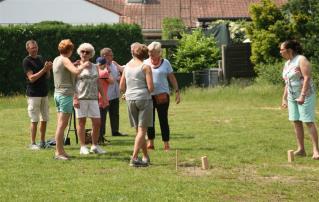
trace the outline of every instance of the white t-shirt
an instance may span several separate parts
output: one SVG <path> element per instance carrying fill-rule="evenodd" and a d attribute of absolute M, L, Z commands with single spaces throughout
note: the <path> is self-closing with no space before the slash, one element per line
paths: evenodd
<path fill-rule="evenodd" d="M 170 62 L 166 59 L 161 59 L 163 60 L 160 66 L 156 68 L 151 68 L 152 70 L 153 80 L 154 86 L 154 90 L 152 93 L 152 95 L 156 95 L 165 92 L 169 94 L 170 90 L 169 91 L 168 75 L 173 72 L 172 66 L 171 66 Z M 148 59 L 143 62 L 146 64 L 152 66 L 150 59 Z"/>

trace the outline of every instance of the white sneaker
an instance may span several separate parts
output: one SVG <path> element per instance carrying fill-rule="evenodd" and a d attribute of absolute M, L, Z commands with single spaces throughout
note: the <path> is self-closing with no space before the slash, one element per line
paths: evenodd
<path fill-rule="evenodd" d="M 39 145 L 35 144 L 30 144 L 29 149 L 32 150 L 40 150 L 40 149 Z"/>
<path fill-rule="evenodd" d="M 80 155 L 88 155 L 90 153 L 88 148 L 85 146 L 81 146 L 80 151 Z"/>
<path fill-rule="evenodd" d="M 92 145 L 90 151 L 92 153 L 101 154 L 105 154 L 106 152 L 106 151 L 102 149 L 99 145 Z"/>

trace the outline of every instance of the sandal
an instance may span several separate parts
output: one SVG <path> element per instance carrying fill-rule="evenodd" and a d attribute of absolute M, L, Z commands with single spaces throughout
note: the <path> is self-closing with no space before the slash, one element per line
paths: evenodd
<path fill-rule="evenodd" d="M 306 156 L 306 152 L 304 150 L 300 150 L 298 151 L 294 151 L 294 156 L 306 157 L 304 156 Z"/>
<path fill-rule="evenodd" d="M 65 160 L 63 161 L 67 160 L 71 160 L 66 156 L 62 155 L 55 155 L 54 159 L 55 158 L 57 160 Z"/>

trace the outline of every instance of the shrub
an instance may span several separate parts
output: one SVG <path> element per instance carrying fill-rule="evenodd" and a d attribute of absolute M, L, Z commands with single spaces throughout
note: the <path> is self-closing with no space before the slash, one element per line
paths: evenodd
<path fill-rule="evenodd" d="M 205 69 L 214 67 L 218 65 L 218 61 L 220 58 L 220 51 L 216 44 L 215 39 L 211 36 L 205 36 L 202 31 L 198 29 L 192 32 L 191 34 L 183 33 L 182 37 L 179 41 L 179 45 L 173 57 L 174 59 L 173 63 L 178 72 L 191 72 L 197 70 Z"/>
<path fill-rule="evenodd" d="M 58 54 L 57 46 L 61 39 L 69 38 L 72 40 L 76 49 L 82 42 L 87 42 L 92 43 L 96 51 L 96 57 L 99 53 L 99 50 L 104 47 L 108 47 L 112 48 L 117 62 L 121 64 L 125 63 L 131 58 L 130 49 L 130 44 L 134 42 L 143 42 L 143 38 L 140 27 L 136 25 L 120 24 L 110 25 L 104 24 L 98 25 L 72 26 L 67 24 L 63 24 L 55 22 L 51 23 L 45 22 L 46 23 L 34 24 L 32 25 L 0 26 L 0 66 L 2 73 L 0 76 L 0 94 L 8 95 L 14 93 L 23 93 L 25 90 L 25 76 L 23 72 L 22 63 L 23 58 L 27 55 L 25 48 L 25 42 L 30 39 L 33 39 L 37 41 L 39 46 L 39 53 L 46 59 L 54 59 Z M 75 52 L 72 58 L 73 60 L 79 57 Z"/>
<path fill-rule="evenodd" d="M 275 63 L 270 63 L 266 64 L 260 63 L 255 66 L 255 70 L 258 75 L 258 79 L 272 84 L 279 85 L 284 85 L 284 82 L 282 78 L 282 72 L 284 64 L 283 62 L 279 62 Z"/>

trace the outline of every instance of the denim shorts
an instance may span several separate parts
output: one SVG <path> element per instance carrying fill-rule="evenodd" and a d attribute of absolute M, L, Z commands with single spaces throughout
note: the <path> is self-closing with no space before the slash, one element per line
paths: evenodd
<path fill-rule="evenodd" d="M 68 113 L 72 113 L 73 111 L 73 96 L 68 96 L 62 95 L 58 93 L 55 93 L 54 96 L 55 105 L 56 105 L 58 113 L 59 112 Z"/>
<path fill-rule="evenodd" d="M 316 95 L 314 94 L 310 95 L 305 98 L 305 102 L 301 105 L 296 102 L 296 101 L 292 99 L 288 99 L 288 103 L 289 119 L 291 121 L 301 121 L 306 123 L 309 122 L 315 122 L 315 113 L 316 99 Z"/>

